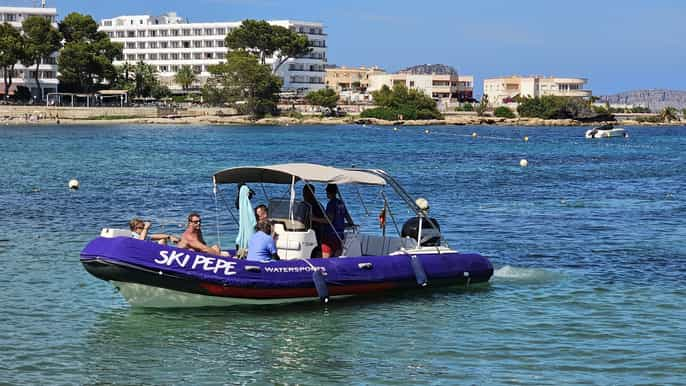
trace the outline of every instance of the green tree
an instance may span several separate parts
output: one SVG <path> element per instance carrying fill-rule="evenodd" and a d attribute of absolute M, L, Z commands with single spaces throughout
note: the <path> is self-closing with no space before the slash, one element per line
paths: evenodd
<path fill-rule="evenodd" d="M 272 72 L 276 73 L 281 66 L 290 58 L 305 55 L 311 52 L 312 49 L 306 36 L 299 34 L 284 27 L 272 25 L 265 21 L 252 20 L 248 19 L 243 21 L 239 27 L 229 32 L 225 38 L 225 42 L 227 47 L 233 50 L 240 50 L 257 53 L 261 64 L 265 64 L 267 58 L 276 55 L 276 61 L 272 67 Z"/>
<path fill-rule="evenodd" d="M 123 44 L 111 42 L 107 34 L 98 30 L 98 25 L 91 16 L 77 13 L 70 13 L 59 25 L 59 29 L 65 40 L 64 48 L 61 50 L 59 58 L 61 89 L 76 92 L 91 92 L 104 82 L 114 82 L 117 76 L 117 71 L 112 62 L 118 57 L 122 56 Z"/>
<path fill-rule="evenodd" d="M 192 84 L 196 80 L 196 76 L 192 69 L 189 65 L 183 65 L 177 72 L 174 77 L 176 83 L 180 84 L 184 91 L 187 91 Z"/>
<path fill-rule="evenodd" d="M 474 109 L 477 114 L 477 116 L 483 116 L 486 111 L 488 108 L 489 103 L 489 99 L 487 94 L 484 94 L 481 99 L 480 102 Z"/>
<path fill-rule="evenodd" d="M 413 89 L 408 89 L 404 84 L 395 84 L 392 90 L 386 86 L 382 86 L 379 90 L 372 92 L 372 97 L 377 108 L 365 110 L 361 115 L 363 117 L 370 117 L 388 120 L 403 119 L 443 119 L 439 111 L 438 111 L 434 100 L 419 90 Z"/>
<path fill-rule="evenodd" d="M 49 56 L 61 48 L 61 35 L 57 29 L 53 27 L 47 18 L 39 16 L 28 16 L 22 23 L 25 44 L 21 61 L 25 66 L 29 67 L 35 64 L 35 70 L 33 73 L 38 92 L 39 101 L 43 99 L 43 94 L 39 79 L 39 67 L 42 62 L 46 61 Z"/>
<path fill-rule="evenodd" d="M 132 70 L 133 75 L 132 78 L 133 82 L 132 95 L 136 97 L 151 97 L 159 82 L 157 78 L 157 71 L 154 66 L 147 64 L 140 60 Z"/>
<path fill-rule="evenodd" d="M 24 47 L 24 43 L 23 38 L 19 31 L 8 23 L 6 22 L 0 25 L 0 69 L 2 70 L 4 81 L 4 96 L 6 100 L 9 96 L 9 90 L 12 84 L 12 80 L 14 73 L 14 69 L 16 64 L 21 58 Z"/>
<path fill-rule="evenodd" d="M 327 87 L 319 90 L 308 93 L 305 97 L 307 102 L 313 105 L 320 106 L 332 109 L 332 108 L 336 107 L 339 98 L 337 93 L 332 89 Z"/>
<path fill-rule="evenodd" d="M 208 103 L 219 105 L 228 103 L 236 106 L 241 113 L 257 116 L 276 113 L 276 106 L 279 98 L 278 94 L 282 84 L 281 79 L 274 75 L 266 65 L 261 64 L 256 56 L 247 52 L 239 50 L 227 53 L 227 62 L 208 67 L 212 76 L 206 83 L 202 91 L 205 99 Z"/>
<path fill-rule="evenodd" d="M 494 116 L 498 117 L 509 118 L 515 118 L 515 115 L 513 111 L 508 107 L 504 106 L 499 106 L 501 107 L 497 107 L 494 111 Z"/>
<path fill-rule="evenodd" d="M 678 120 L 678 113 L 676 108 L 669 106 L 667 107 L 666 107 L 660 112 L 659 117 L 661 121 L 665 122 L 669 122 Z"/>

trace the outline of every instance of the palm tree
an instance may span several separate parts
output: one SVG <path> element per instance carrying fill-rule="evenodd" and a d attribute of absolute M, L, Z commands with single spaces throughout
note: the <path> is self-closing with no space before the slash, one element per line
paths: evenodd
<path fill-rule="evenodd" d="M 678 113 L 676 109 L 676 108 L 669 106 L 670 107 L 666 107 L 661 111 L 659 116 L 661 121 L 665 122 L 669 122 L 678 120 Z"/>
<path fill-rule="evenodd" d="M 196 76 L 190 66 L 184 64 L 178 71 L 175 75 L 174 78 L 177 83 L 180 84 L 183 90 L 187 91 L 188 89 L 196 79 Z"/>

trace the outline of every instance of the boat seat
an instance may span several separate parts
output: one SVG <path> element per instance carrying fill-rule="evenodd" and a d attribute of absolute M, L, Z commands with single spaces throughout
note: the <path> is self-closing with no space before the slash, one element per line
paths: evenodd
<path fill-rule="evenodd" d="M 284 229 L 287 231 L 307 231 L 307 226 L 303 222 L 296 219 L 292 220 L 283 218 L 270 218 L 273 224 L 279 224 L 283 225 Z"/>
<path fill-rule="evenodd" d="M 394 252 L 398 251 L 402 248 L 411 248 L 415 246 L 416 242 L 409 238 L 390 237 L 371 235 L 363 235 L 361 238 L 361 250 L 363 256 L 381 256 L 388 255 Z"/>

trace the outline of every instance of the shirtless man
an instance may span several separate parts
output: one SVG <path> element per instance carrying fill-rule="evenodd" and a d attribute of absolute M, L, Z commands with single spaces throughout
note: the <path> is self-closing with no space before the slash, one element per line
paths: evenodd
<path fill-rule="evenodd" d="M 217 255 L 221 255 L 221 250 L 216 244 L 211 247 L 207 246 L 203 238 L 201 228 L 201 219 L 199 213 L 193 212 L 188 215 L 188 227 L 182 235 L 177 247 Z"/>

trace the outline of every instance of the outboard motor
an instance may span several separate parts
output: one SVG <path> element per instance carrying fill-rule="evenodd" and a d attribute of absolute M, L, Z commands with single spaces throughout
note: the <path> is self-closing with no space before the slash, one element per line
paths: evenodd
<path fill-rule="evenodd" d="M 440 246 L 441 236 L 440 227 L 436 219 L 432 218 L 428 220 L 426 218 L 422 218 L 422 239 L 421 246 Z M 412 217 L 403 224 L 401 235 L 403 238 L 408 237 L 418 240 L 419 226 L 420 217 Z"/>

